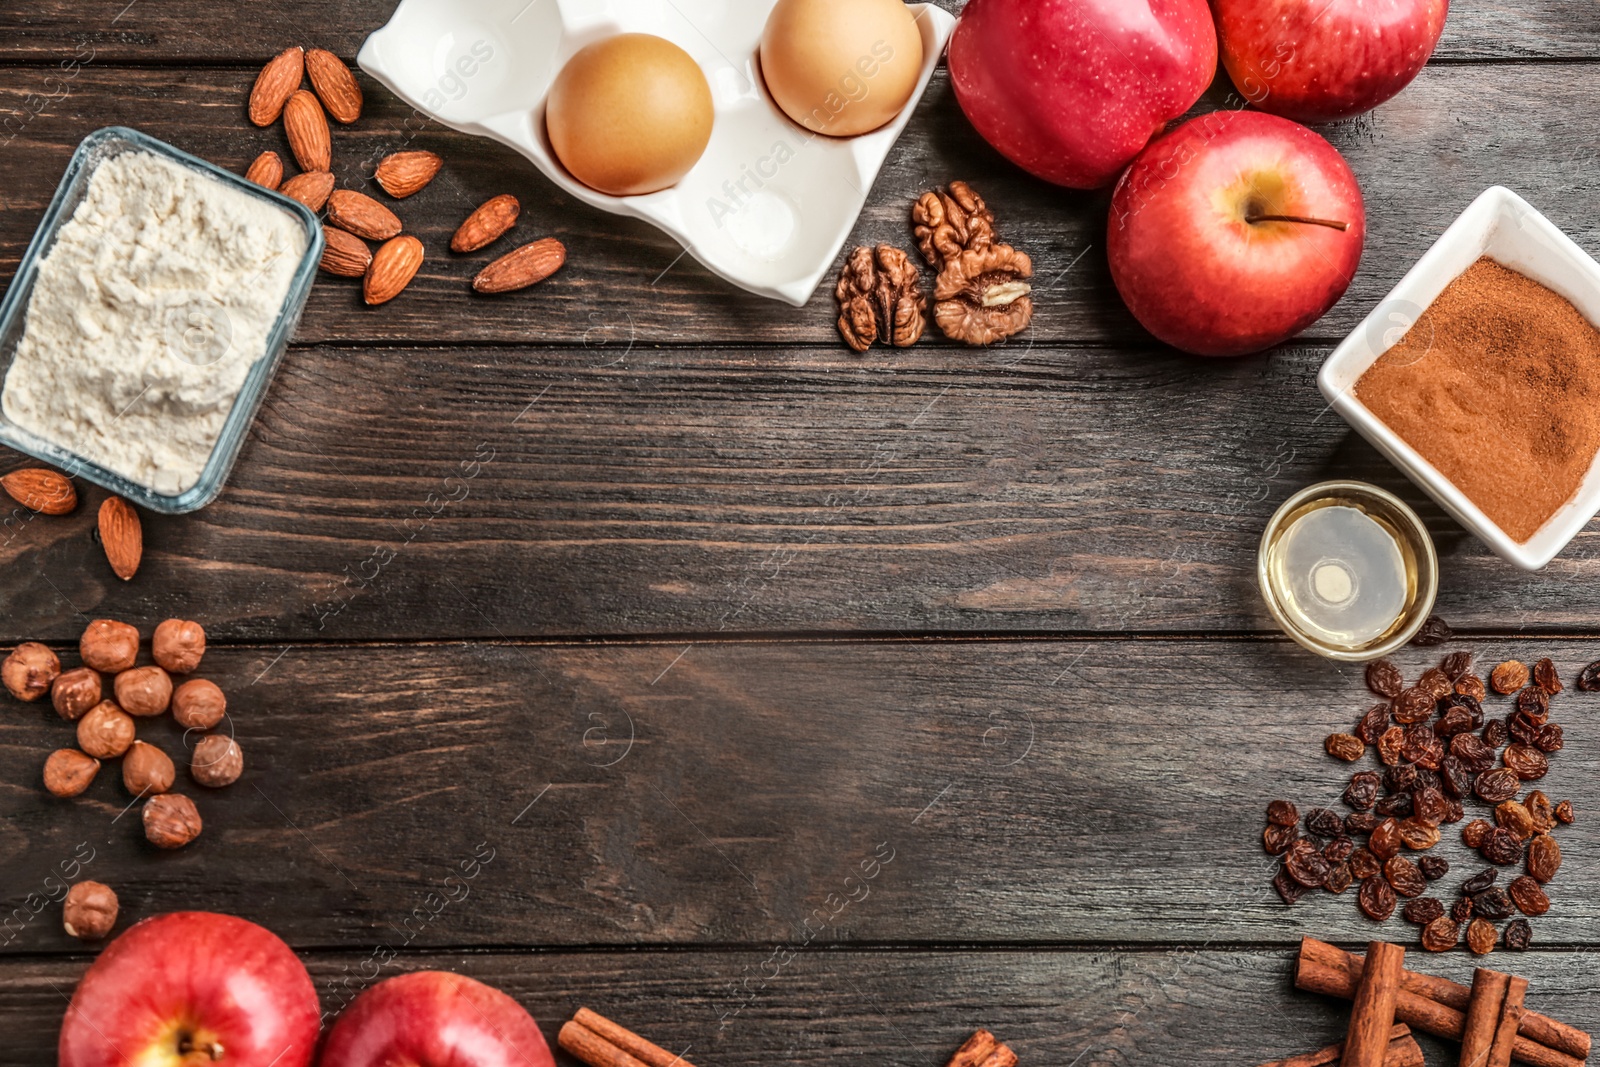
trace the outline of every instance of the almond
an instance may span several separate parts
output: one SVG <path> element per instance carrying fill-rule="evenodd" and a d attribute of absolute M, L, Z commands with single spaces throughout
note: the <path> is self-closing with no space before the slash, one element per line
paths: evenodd
<path fill-rule="evenodd" d="M 315 95 L 304 89 L 295 91 L 283 108 L 284 126 L 291 150 L 303 171 L 328 171 L 331 167 L 331 148 L 330 133 L 326 117 Z"/>
<path fill-rule="evenodd" d="M 560 241 L 554 238 L 545 238 L 523 246 L 489 264 L 474 279 L 472 288 L 481 293 L 502 293 L 526 288 L 547 278 L 563 265 L 566 259 L 566 250 Z"/>
<path fill-rule="evenodd" d="M 396 198 L 408 197 L 424 188 L 438 173 L 442 165 L 442 159 L 430 151 L 404 151 L 391 154 L 383 159 L 376 168 L 374 176 L 381 187 L 390 195 Z"/>
<path fill-rule="evenodd" d="M 55 516 L 67 514 L 75 508 L 77 501 L 75 490 L 70 480 L 59 472 L 44 468 L 25 468 L 0 477 L 0 486 L 21 505 L 35 512 Z"/>
<path fill-rule="evenodd" d="M 252 162 L 245 174 L 246 179 L 270 190 L 277 190 L 282 182 L 283 174 L 283 163 L 277 153 L 272 151 L 264 151 Z"/>
<path fill-rule="evenodd" d="M 406 288 L 417 272 L 423 260 L 423 244 L 415 237 L 407 235 L 397 237 L 382 244 L 374 255 L 366 272 L 363 289 L 365 302 L 369 305 L 378 305 L 391 300 Z"/>
<path fill-rule="evenodd" d="M 330 115 L 341 124 L 353 124 L 360 116 L 363 103 L 363 94 L 353 74 L 343 61 L 327 50 L 313 48 L 305 54 L 305 64 L 312 86 Z"/>
<path fill-rule="evenodd" d="M 385 241 L 398 235 L 403 227 L 399 218 L 386 207 L 366 194 L 350 190 L 336 190 L 329 197 L 327 203 L 327 219 L 336 226 L 360 237 L 372 240 Z"/>
<path fill-rule="evenodd" d="M 278 191 L 287 196 L 300 202 L 313 211 L 321 211 L 333 189 L 335 180 L 331 172 L 320 171 L 299 174 L 284 182 Z"/>
<path fill-rule="evenodd" d="M 266 64 L 256 79 L 250 95 L 248 109 L 251 122 L 259 127 L 266 127 L 277 121 L 291 95 L 301 86 L 304 69 L 304 51 L 299 45 L 285 50 Z"/>
<path fill-rule="evenodd" d="M 103 548 L 114 573 L 125 581 L 133 578 L 142 560 L 142 527 L 136 509 L 120 497 L 110 496 L 102 503 L 98 516 L 98 526 Z"/>
<path fill-rule="evenodd" d="M 325 224 L 323 228 L 326 244 L 320 263 L 321 269 L 334 275 L 346 277 L 363 277 L 373 258 L 371 250 L 363 240 L 348 232 Z"/>
<path fill-rule="evenodd" d="M 503 194 L 487 201 L 476 209 L 461 225 L 452 238 L 450 247 L 454 252 L 465 253 L 478 250 L 494 242 L 514 225 L 520 213 L 520 204 L 516 197 L 509 194 Z"/>

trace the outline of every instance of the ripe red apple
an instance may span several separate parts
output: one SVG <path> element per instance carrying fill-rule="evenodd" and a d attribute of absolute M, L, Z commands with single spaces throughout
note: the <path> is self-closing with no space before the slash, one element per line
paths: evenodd
<path fill-rule="evenodd" d="M 977 131 L 1002 154 L 1037 177 L 1065 186 L 1088 189 L 1107 185 L 1165 124 L 1185 113 L 1208 87 L 1217 70 L 1217 40 L 1206 0 L 968 0 L 949 45 L 948 62 L 958 101 Z"/>
<path fill-rule="evenodd" d="M 1445 26 L 1449 0 L 1213 0 L 1224 65 L 1240 93 L 1263 111 L 1304 122 L 1328 122 L 1364 113 L 1393 97 L 1416 77 L 1431 56 Z"/>
<path fill-rule="evenodd" d="M 1158 339 L 1195 355 L 1224 356 L 1259 351 L 1294 336 L 1322 316 L 1346 291 L 1359 264 L 1365 233 L 1364 201 L 1355 177 L 1339 153 L 1319 135 L 1288 120 L 1251 111 L 1223 111 L 1196 118 L 1151 144 L 1124 173 L 1113 194 L 1107 248 L 1113 280 L 1132 314 Z"/>
<path fill-rule="evenodd" d="M 535 1020 L 515 1001 L 505 994 L 473 979 L 446 972 L 424 971 L 392 977 L 364 991 L 337 1019 L 330 1032 L 319 1063 L 323 1067 L 391 1067 L 400 1063 L 412 1067 L 553 1067 L 553 1058 Z"/>
<path fill-rule="evenodd" d="M 58 1047 L 58 1067 L 187 1067 L 215 1063 L 223 1067 L 305 1067 L 312 1062 L 320 1024 L 318 998 L 303 964 L 285 943 L 266 929 L 237 917 L 203 912 L 179 912 L 146 919 L 132 926 L 103 951 L 79 982 L 64 1020 Z"/>

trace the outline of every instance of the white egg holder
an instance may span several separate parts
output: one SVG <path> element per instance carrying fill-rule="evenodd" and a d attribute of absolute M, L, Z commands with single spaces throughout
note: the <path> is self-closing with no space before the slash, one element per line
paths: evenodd
<path fill-rule="evenodd" d="M 681 242 L 687 252 L 716 274 L 746 290 L 800 307 L 808 301 L 850 234 L 879 171 L 926 89 L 955 25 L 955 17 L 932 4 L 909 4 L 923 39 L 923 65 L 913 97 L 892 122 L 863 136 L 836 138 L 815 134 L 789 119 L 769 96 L 759 70 L 758 43 L 775 0 L 407 0 L 403 0 L 387 25 L 368 36 L 357 57 L 360 66 L 420 112 L 453 129 L 494 139 L 522 153 L 568 194 L 599 209 L 648 221 Z M 550 85 L 571 55 L 591 43 L 625 31 L 656 34 L 684 48 L 702 68 L 712 90 L 715 120 L 708 148 L 693 169 L 672 188 L 640 196 L 610 197 L 576 181 L 556 159 L 545 130 L 545 104 Z M 870 79 L 854 68 L 840 72 L 840 99 L 871 92 Z"/>

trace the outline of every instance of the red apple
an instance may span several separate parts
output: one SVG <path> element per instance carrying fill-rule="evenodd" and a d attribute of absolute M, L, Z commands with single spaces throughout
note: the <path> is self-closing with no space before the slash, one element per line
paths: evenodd
<path fill-rule="evenodd" d="M 1088 189 L 1107 185 L 1165 124 L 1185 113 L 1208 87 L 1217 70 L 1217 40 L 1206 0 L 968 0 L 949 45 L 948 63 L 959 104 L 980 134 L 1001 153 L 1037 177 L 1065 186 Z"/>
<path fill-rule="evenodd" d="M 1113 193 L 1107 250 L 1114 283 L 1134 316 L 1158 339 L 1195 355 L 1224 356 L 1259 351 L 1294 336 L 1319 318 L 1343 296 L 1359 264 L 1365 232 L 1364 204 L 1357 181 L 1340 154 L 1318 134 L 1287 120 L 1251 111 L 1223 111 L 1196 118 L 1150 145 L 1125 173 Z"/>
<path fill-rule="evenodd" d="M 58 1067 L 190 1067 L 214 1063 L 223 1067 L 305 1067 L 312 1062 L 320 1024 L 318 999 L 309 975 L 291 948 L 263 927 L 232 916 L 199 912 L 179 912 L 146 919 L 132 926 L 101 953 L 78 984 L 64 1020 L 58 1047 Z"/>
<path fill-rule="evenodd" d="M 338 1018 L 330 1032 L 319 1063 L 323 1067 L 390 1067 L 402 1064 L 411 1067 L 553 1067 L 553 1058 L 535 1020 L 515 1001 L 505 994 L 473 979 L 446 972 L 424 971 L 392 977 L 363 992 Z"/>
<path fill-rule="evenodd" d="M 1416 77 L 1431 56 L 1445 26 L 1449 0 L 1213 0 L 1224 65 L 1240 93 L 1262 110 L 1302 122 L 1328 122 L 1364 113 L 1393 97 Z"/>

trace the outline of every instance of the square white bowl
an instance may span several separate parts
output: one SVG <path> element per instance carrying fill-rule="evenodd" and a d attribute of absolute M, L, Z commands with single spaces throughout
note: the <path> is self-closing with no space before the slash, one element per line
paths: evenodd
<path fill-rule="evenodd" d="M 1396 344 L 1447 286 L 1484 255 L 1521 273 L 1569 300 L 1590 323 L 1600 325 L 1600 265 L 1520 196 L 1497 185 L 1481 194 L 1413 267 L 1380 305 L 1342 342 L 1320 369 L 1318 385 L 1328 404 L 1452 516 L 1500 556 L 1524 570 L 1535 571 L 1547 565 L 1600 510 L 1600 464 L 1592 463 L 1579 491 L 1523 543 L 1516 542 L 1437 469 L 1364 406 L 1353 394 L 1357 380 L 1383 353 Z"/>
<path fill-rule="evenodd" d="M 857 137 L 836 138 L 814 134 L 786 118 L 766 91 L 757 60 L 759 43 L 773 0 L 479 0 L 403 0 L 388 24 L 369 36 L 358 54 L 359 65 L 418 111 L 447 126 L 503 143 L 529 158 L 547 177 L 574 198 L 603 210 L 648 221 L 678 240 L 693 257 L 724 279 L 756 294 L 805 306 L 849 236 L 874 181 L 929 83 L 955 25 L 955 17 L 930 3 L 908 4 L 922 37 L 923 61 L 914 95 L 889 124 Z M 646 195 L 614 198 L 577 182 L 557 160 L 545 132 L 545 105 L 549 87 L 572 54 L 595 41 L 623 32 L 653 33 L 681 46 L 701 66 L 711 87 L 715 119 L 711 140 L 701 159 L 676 186 Z"/>

